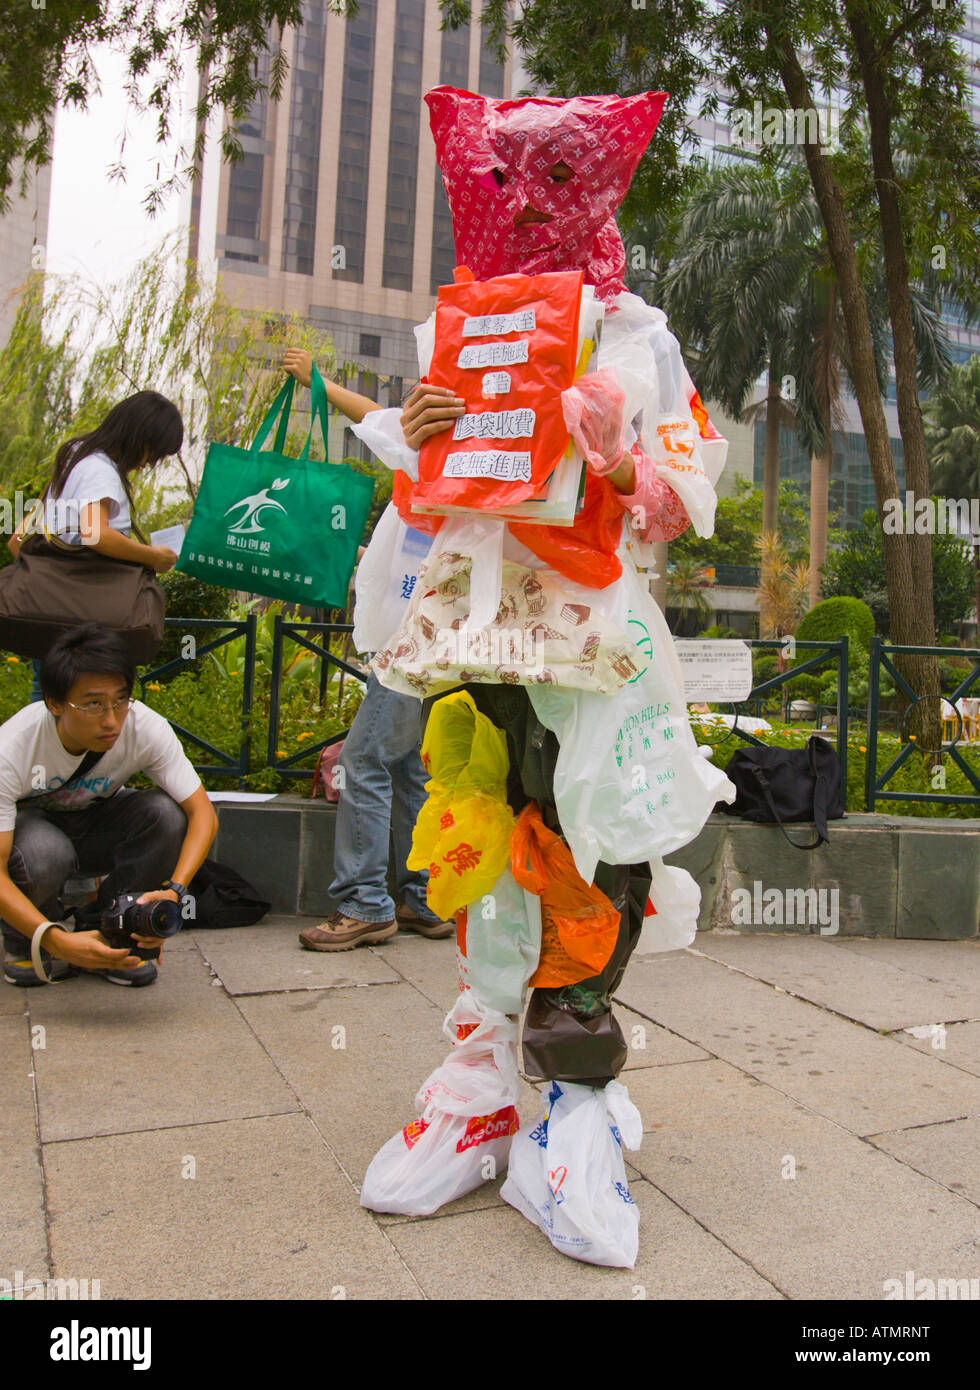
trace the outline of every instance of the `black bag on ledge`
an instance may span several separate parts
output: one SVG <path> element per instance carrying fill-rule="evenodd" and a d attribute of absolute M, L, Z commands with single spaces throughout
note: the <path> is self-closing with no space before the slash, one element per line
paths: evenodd
<path fill-rule="evenodd" d="M 750 821 L 779 824 L 790 844 L 799 849 L 812 850 L 828 839 L 827 820 L 843 818 L 845 813 L 841 795 L 841 766 L 835 751 L 825 739 L 812 735 L 804 750 L 752 746 L 736 750 L 724 771 L 737 789 L 737 798 L 731 805 L 719 801 L 715 809 Z M 811 844 L 799 844 L 787 834 L 783 822 L 809 822 L 815 823 L 817 837 Z"/>
<path fill-rule="evenodd" d="M 188 892 L 195 902 L 195 918 L 187 924 L 193 927 L 224 928 L 256 924 L 269 912 L 271 904 L 259 897 L 257 891 L 236 871 L 207 858 L 200 867 L 188 887 Z"/>

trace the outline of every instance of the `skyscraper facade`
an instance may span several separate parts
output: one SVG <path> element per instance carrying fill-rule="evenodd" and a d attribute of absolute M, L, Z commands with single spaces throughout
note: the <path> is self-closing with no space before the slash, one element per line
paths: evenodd
<path fill-rule="evenodd" d="M 332 335 L 339 358 L 358 363 L 370 378 L 360 384 L 384 404 L 400 399 L 418 375 L 414 325 L 428 317 L 438 285 L 451 281 L 455 259 L 449 211 L 434 157 L 423 94 L 441 82 L 497 97 L 510 95 L 511 65 L 498 62 L 483 39 L 477 4 L 471 26 L 444 31 L 438 0 L 361 0 L 355 17 L 343 19 L 322 0 L 304 0 L 302 26 L 285 36 L 290 71 L 279 102 L 261 94 L 239 132 L 245 158 L 235 164 L 213 165 L 211 175 L 219 182 L 208 226 L 200 187 L 196 190 L 197 256 L 216 261 L 225 292 L 243 308 L 304 316 Z"/>

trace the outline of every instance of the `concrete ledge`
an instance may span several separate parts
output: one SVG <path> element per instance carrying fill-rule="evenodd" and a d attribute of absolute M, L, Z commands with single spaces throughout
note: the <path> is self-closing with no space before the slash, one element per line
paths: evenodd
<path fill-rule="evenodd" d="M 825 890 L 823 902 L 831 904 L 835 888 L 839 936 L 917 938 L 950 940 L 977 938 L 980 927 L 980 820 L 953 820 L 851 813 L 830 825 L 830 843 L 810 852 L 792 848 L 778 827 L 741 821 L 724 815 L 712 815 L 696 840 L 666 860 L 689 870 L 703 890 L 699 930 L 717 929 L 822 934 L 818 922 L 739 921 L 736 906 L 775 888 L 785 895 L 803 890 Z M 272 912 L 324 916 L 337 907 L 328 890 L 332 878 L 336 807 L 320 799 L 284 794 L 262 803 L 218 803 L 219 833 L 212 856 L 240 872 L 272 903 Z M 788 829 L 793 839 L 805 842 L 813 839 L 813 825 L 801 823 Z M 777 905 L 765 911 L 772 919 L 790 916 Z M 394 887 L 389 854 L 389 890 Z"/>
<path fill-rule="evenodd" d="M 743 821 L 720 814 L 712 815 L 696 840 L 666 860 L 690 870 L 703 891 L 699 929 L 819 933 L 819 923 L 781 921 L 778 900 L 766 911 L 771 920 L 739 920 L 746 892 L 754 897 L 774 888 L 785 894 L 801 890 L 824 890 L 827 904 L 836 889 L 839 936 L 951 939 L 977 938 L 980 925 L 980 821 L 849 813 L 844 819 L 829 824 L 830 842 L 810 851 L 792 848 L 778 826 Z M 793 839 L 805 844 L 814 838 L 813 824 L 802 822 L 787 829 Z"/>

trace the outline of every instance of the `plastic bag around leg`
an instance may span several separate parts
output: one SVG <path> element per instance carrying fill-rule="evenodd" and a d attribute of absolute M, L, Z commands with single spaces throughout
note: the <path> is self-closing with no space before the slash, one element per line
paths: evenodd
<path fill-rule="evenodd" d="M 541 899 L 519 886 L 508 867 L 495 882 L 490 892 L 464 908 L 463 925 L 457 929 L 457 960 L 462 984 L 470 989 L 480 1003 L 503 1014 L 519 1016 L 522 1012 L 529 978 L 538 964 L 541 942 Z"/>
<path fill-rule="evenodd" d="M 594 1264 L 633 1268 L 638 1252 L 638 1211 L 629 1191 L 621 1148 L 638 1149 L 642 1140 L 642 1121 L 623 1084 L 612 1081 L 603 1090 L 557 1081 L 551 1085 L 541 1119 L 534 1127 L 520 1132 L 513 1144 L 507 1178 L 501 1190 L 501 1197 L 542 1229 L 557 1250 L 575 1259 Z"/>
<path fill-rule="evenodd" d="M 373 1210 L 411 1215 L 428 1215 L 502 1172 L 507 1163 L 512 1139 L 519 1126 L 516 1105 L 522 1087 L 516 1064 L 517 1024 L 504 1015 L 480 1004 L 470 990 L 464 990 L 443 1023 L 444 1030 L 453 1043 L 451 1054 L 424 1082 L 414 1100 L 418 1118 L 404 1127 L 376 1153 L 364 1177 L 360 1204 Z"/>

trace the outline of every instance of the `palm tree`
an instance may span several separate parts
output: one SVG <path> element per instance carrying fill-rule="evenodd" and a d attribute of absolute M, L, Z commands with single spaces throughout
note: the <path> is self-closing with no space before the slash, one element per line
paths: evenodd
<path fill-rule="evenodd" d="M 933 491 L 938 495 L 973 499 L 980 497 L 980 355 L 974 355 L 967 363 L 953 367 L 946 380 L 927 403 L 923 411 Z M 973 556 L 976 573 L 976 617 L 980 623 L 980 535 L 973 534 Z"/>
<path fill-rule="evenodd" d="M 680 248 L 662 279 L 662 301 L 673 325 L 699 345 L 698 386 L 706 398 L 717 399 L 729 413 L 747 420 L 766 412 L 763 531 L 777 531 L 778 431 L 782 420 L 792 420 L 811 462 L 810 604 L 819 599 L 820 570 L 826 558 L 828 500 L 833 431 L 845 427 L 841 393 L 843 377 L 851 378 L 848 347 L 836 277 L 827 248 L 823 223 L 811 186 L 792 149 L 787 149 L 783 164 L 770 170 L 748 162 L 710 169 L 689 197 L 676 232 Z M 933 289 L 918 285 L 912 299 L 923 384 L 940 380 L 949 363 Z M 888 380 L 888 313 L 882 261 L 874 244 L 866 257 L 866 288 L 879 387 L 884 395 Z M 769 370 L 765 401 L 746 404 L 763 369 Z M 780 391 L 780 374 L 786 373 L 787 400 Z"/>
<path fill-rule="evenodd" d="M 779 188 L 772 175 L 753 163 L 742 162 L 708 169 L 687 198 L 676 233 L 677 250 L 661 282 L 661 303 L 675 332 L 698 350 L 697 386 L 703 397 L 717 400 L 732 417 L 742 415 L 760 375 L 767 371 L 763 525 L 765 530 L 776 530 L 778 515 L 778 444 L 780 423 L 786 416 L 779 389 L 790 342 L 791 310 L 806 258 L 807 220 L 799 221 L 797 209 L 787 202 L 777 216 L 774 195 Z"/>
<path fill-rule="evenodd" d="M 702 623 L 712 610 L 704 591 L 707 581 L 705 576 L 703 563 L 693 557 L 682 555 L 671 568 L 667 576 L 667 603 L 679 609 L 675 632 L 683 626 L 686 614 L 689 610 Z"/>

